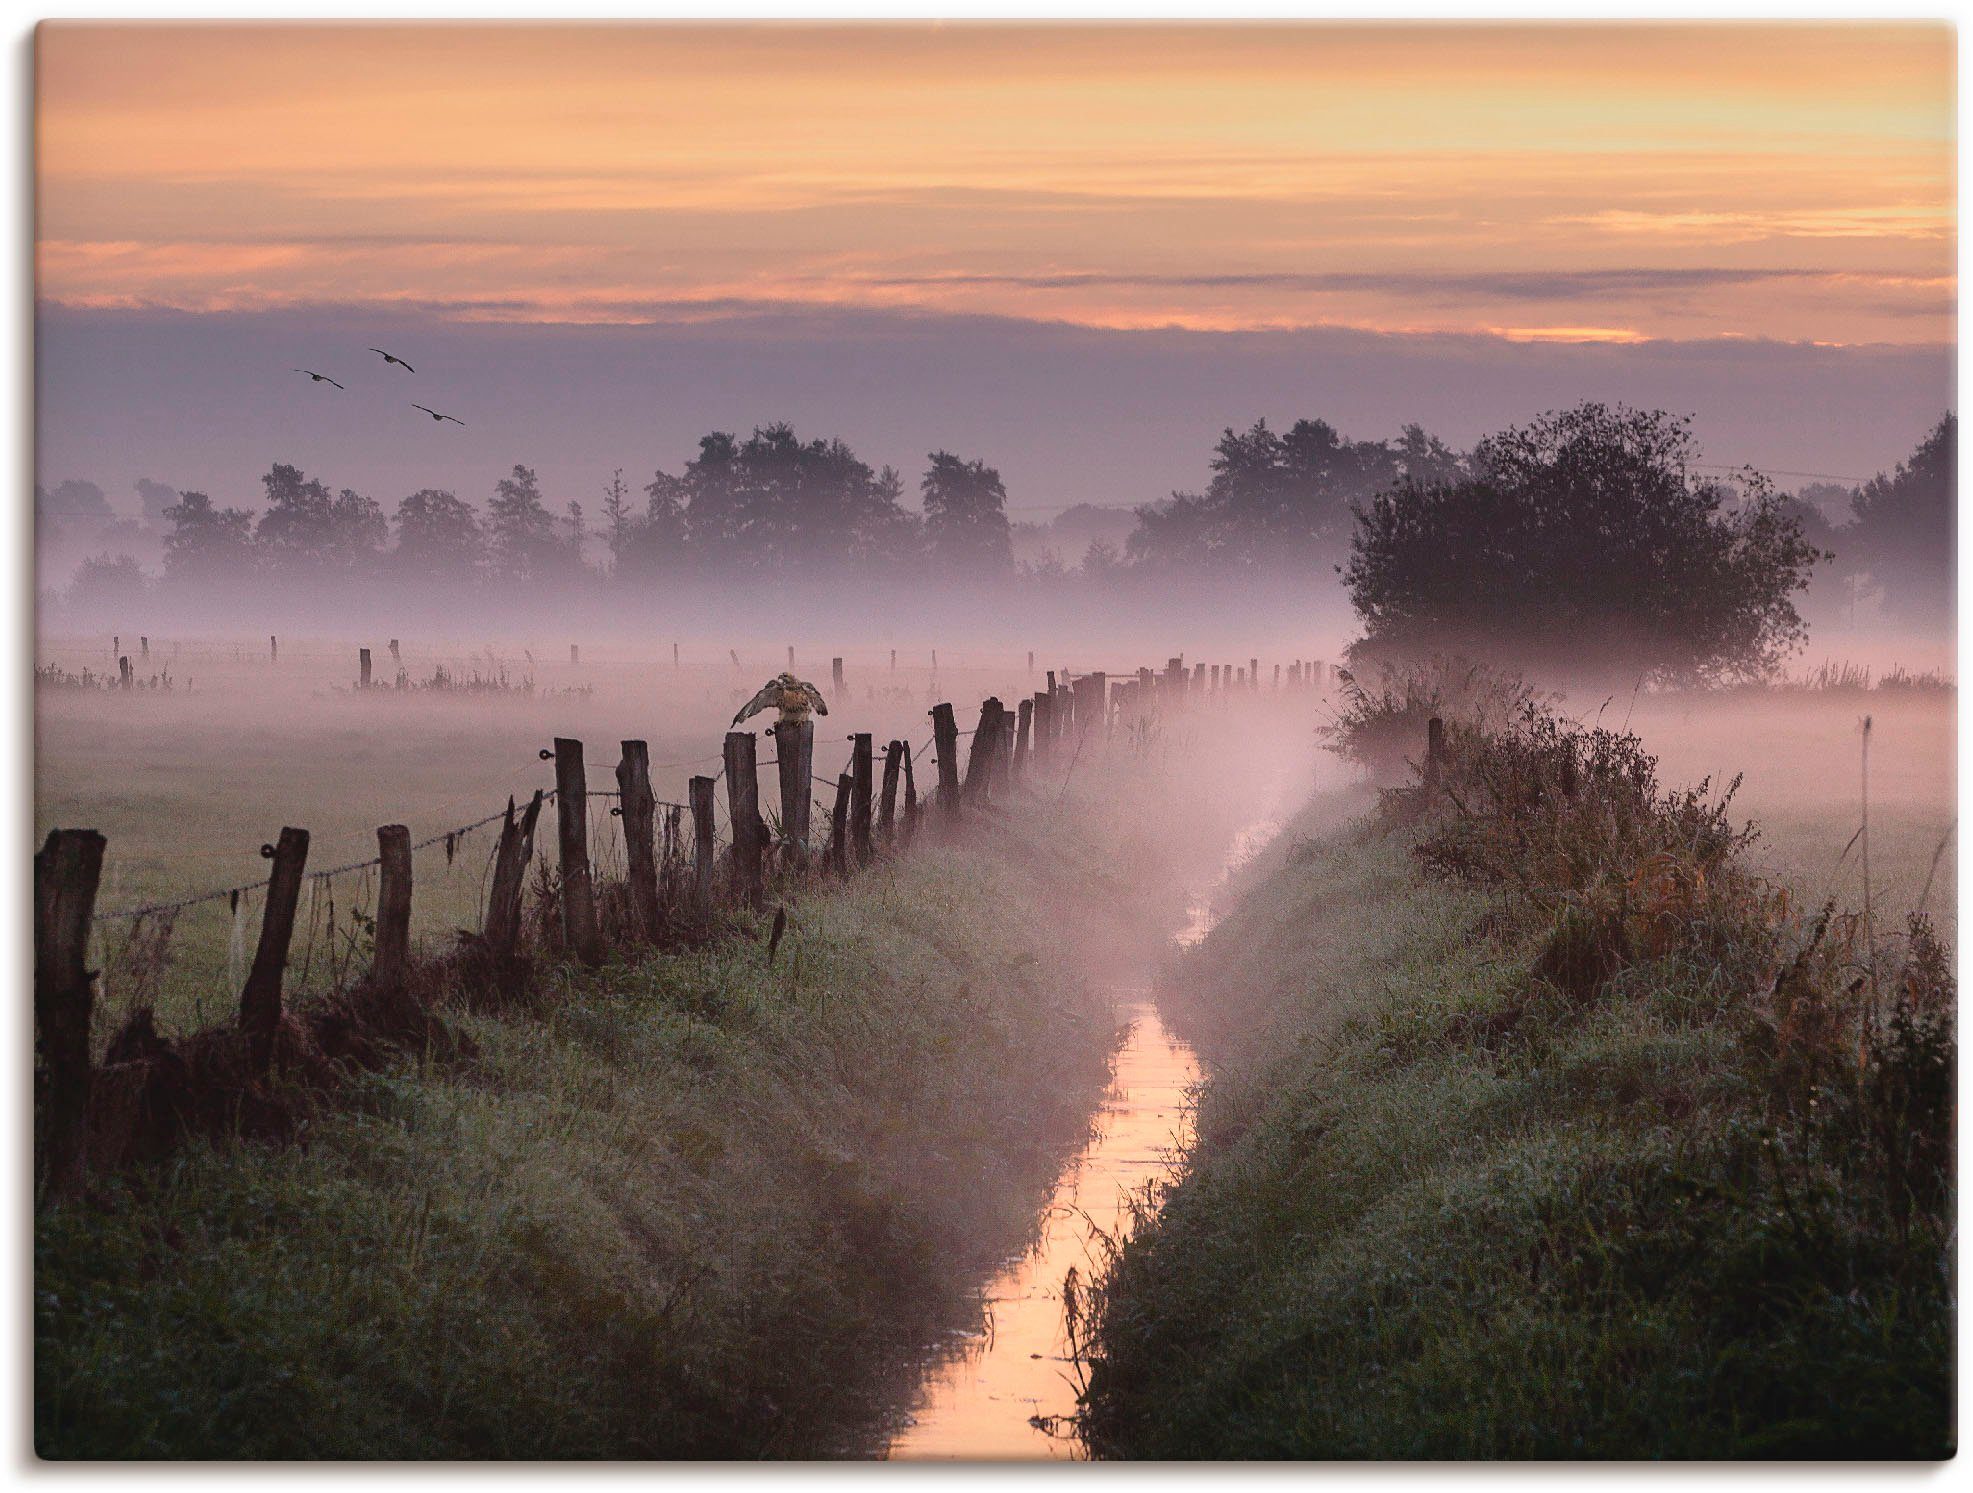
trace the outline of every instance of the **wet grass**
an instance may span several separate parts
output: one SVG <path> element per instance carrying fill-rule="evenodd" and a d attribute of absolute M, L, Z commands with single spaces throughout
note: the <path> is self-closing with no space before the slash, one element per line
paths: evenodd
<path fill-rule="evenodd" d="M 1093 1297 L 1084 1433 L 1098 1454 L 1149 1458 L 1944 1457 L 1953 1450 L 1950 1130 L 1950 975 L 1922 941 L 1884 941 L 1882 1001 L 1860 1027 L 1857 925 L 1817 919 L 1736 870 L 1642 885 L 1618 958 L 1572 960 L 1611 886 L 1612 861 L 1556 880 L 1557 907 L 1482 874 L 1427 881 L 1413 848 L 1434 841 L 1441 865 L 1481 864 L 1498 844 L 1432 828 L 1338 828 L 1343 805 L 1315 805 L 1250 874 L 1243 897 L 1203 946 L 1171 970 L 1162 1008 L 1206 1062 L 1194 1147 L 1181 1178 L 1113 1264 Z"/>
<path fill-rule="evenodd" d="M 989 848 L 930 848 L 800 904 L 773 966 L 755 937 L 677 955 L 621 960 L 590 976 L 552 968 L 530 1009 L 502 1016 L 449 1013 L 471 1042 L 472 1056 L 401 1063 L 353 1083 L 293 1147 L 197 1146 L 164 1165 L 94 1182 L 89 1200 L 43 1213 L 36 1229 L 36 1447 L 44 1457 L 789 1457 L 869 1448 L 880 1413 L 905 1390 L 918 1343 L 965 1308 L 970 1272 L 1020 1241 L 1061 1153 L 1076 1142 L 1103 1081 L 1112 1032 L 1108 1006 L 1044 947 L 1042 897 L 1065 894 L 1060 851 L 1034 831 L 1005 828 Z M 1075 876 L 1102 878 L 1103 868 L 1070 859 Z"/>

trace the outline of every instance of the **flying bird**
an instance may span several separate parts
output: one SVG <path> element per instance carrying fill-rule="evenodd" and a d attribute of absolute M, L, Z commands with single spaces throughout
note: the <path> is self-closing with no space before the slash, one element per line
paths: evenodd
<path fill-rule="evenodd" d="M 449 421 L 460 424 L 464 427 L 465 422 L 459 420 L 455 417 L 438 412 L 420 404 L 413 403 L 412 407 L 418 409 L 431 416 L 434 421 Z"/>
<path fill-rule="evenodd" d="M 783 672 L 770 681 L 739 710 L 732 723 L 736 726 L 751 716 L 770 709 L 779 709 L 779 724 L 797 724 L 808 719 L 811 710 L 825 717 L 829 712 L 823 697 L 813 684 L 798 679 L 791 673 Z"/>
<path fill-rule="evenodd" d="M 340 390 L 344 389 L 343 385 L 326 375 L 303 368 L 296 368 L 291 371 L 303 372 L 315 382 L 325 382 Z"/>
<path fill-rule="evenodd" d="M 382 357 L 387 365 L 394 364 L 401 367 L 406 371 L 415 373 L 415 369 L 406 361 L 391 354 L 380 348 L 370 346 L 367 350 L 377 353 Z"/>

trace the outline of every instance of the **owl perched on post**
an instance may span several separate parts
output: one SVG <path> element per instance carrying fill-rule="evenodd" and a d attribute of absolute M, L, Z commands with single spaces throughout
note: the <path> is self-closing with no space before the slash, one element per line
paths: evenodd
<path fill-rule="evenodd" d="M 813 684 L 798 679 L 791 673 L 783 672 L 770 681 L 739 710 L 732 723 L 737 726 L 750 717 L 770 709 L 779 709 L 778 724 L 797 724 L 808 719 L 811 713 L 827 716 L 828 708 L 822 696 Z"/>

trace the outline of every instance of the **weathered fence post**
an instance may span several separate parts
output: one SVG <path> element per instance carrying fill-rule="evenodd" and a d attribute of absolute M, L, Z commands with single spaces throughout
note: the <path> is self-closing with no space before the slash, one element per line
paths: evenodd
<path fill-rule="evenodd" d="M 656 853 L 656 803 L 650 782 L 648 744 L 642 740 L 629 739 L 621 741 L 622 755 L 616 771 L 627 874 L 632 903 L 644 938 L 655 942 L 659 934 L 661 921 Z"/>
<path fill-rule="evenodd" d="M 371 979 L 377 985 L 392 986 L 401 981 L 408 965 L 413 879 L 410 833 L 406 825 L 385 825 L 377 828 L 380 870 Z"/>
<path fill-rule="evenodd" d="M 270 663 L 278 663 L 278 640 L 276 636 L 270 634 Z"/>
<path fill-rule="evenodd" d="M 1444 743 L 1444 721 L 1435 715 L 1428 720 L 1427 750 L 1423 774 L 1423 783 L 1425 795 L 1428 801 L 1436 798 L 1443 771 Z"/>
<path fill-rule="evenodd" d="M 263 846 L 262 854 L 272 860 L 259 941 L 241 997 L 240 1024 L 248 1038 L 251 1064 L 256 1076 L 268 1072 L 282 1013 L 282 985 L 309 845 L 308 831 L 284 826 L 276 846 Z"/>
<path fill-rule="evenodd" d="M 543 800 L 542 791 L 536 789 L 519 824 L 514 818 L 514 801 L 510 795 L 498 845 L 484 928 L 484 938 L 498 965 L 512 959 L 518 947 L 521 907 L 526 869 L 532 854 L 534 836 Z"/>
<path fill-rule="evenodd" d="M 369 648 L 365 647 L 359 649 L 359 677 L 358 686 L 361 690 L 370 688 L 372 677 L 372 656 Z"/>
<path fill-rule="evenodd" d="M 787 645 L 787 665 L 788 671 L 792 672 L 795 666 L 795 650 L 793 645 Z"/>
<path fill-rule="evenodd" d="M 148 662 L 150 654 L 148 636 L 144 636 L 140 635 L 140 660 Z"/>
<path fill-rule="evenodd" d="M 867 863 L 872 855 L 873 781 L 874 772 L 872 735 L 868 733 L 856 733 L 852 737 L 850 825 L 852 846 L 859 865 Z"/>
<path fill-rule="evenodd" d="M 1109 689 L 1107 675 L 1101 671 L 1087 676 L 1089 700 L 1094 714 L 1084 726 L 1085 732 L 1096 727 L 1106 738 L 1109 732 Z"/>
<path fill-rule="evenodd" d="M 758 907 L 763 897 L 763 857 L 764 827 L 759 816 L 756 739 L 750 731 L 729 731 L 724 740 L 724 764 L 728 787 L 729 818 L 734 868 L 742 897 L 748 907 Z"/>
<path fill-rule="evenodd" d="M 878 837 L 887 845 L 895 840 L 895 820 L 903 744 L 900 740 L 893 739 L 886 746 L 878 822 Z"/>
<path fill-rule="evenodd" d="M 846 772 L 839 775 L 836 794 L 832 809 L 831 841 L 829 853 L 830 862 L 839 875 L 847 875 L 851 867 L 847 842 L 849 805 L 853 790 L 853 777 Z"/>
<path fill-rule="evenodd" d="M 1050 754 L 1049 748 L 1052 737 L 1053 713 L 1053 697 L 1049 692 L 1036 692 L 1032 698 L 1032 721 L 1031 758 L 1037 763 L 1046 761 Z"/>
<path fill-rule="evenodd" d="M 578 739 L 555 738 L 554 749 L 564 938 L 571 951 L 586 966 L 594 967 L 602 962 L 604 950 L 595 902 L 587 844 L 587 795 L 583 745 Z"/>
<path fill-rule="evenodd" d="M 72 1196 L 82 1184 L 92 1072 L 90 1052 L 93 975 L 86 969 L 86 955 L 106 841 L 94 830 L 53 830 L 34 859 L 34 1000 L 37 1046 L 47 1085 L 40 1153 L 45 1193 L 50 1197 Z"/>
<path fill-rule="evenodd" d="M 399 666 L 402 662 L 399 642 L 398 638 L 389 638 L 387 648 L 394 666 Z"/>
<path fill-rule="evenodd" d="M 570 663 L 573 667 L 579 665 L 579 645 L 573 644 L 570 645 Z"/>
<path fill-rule="evenodd" d="M 672 654 L 674 669 L 680 667 L 680 646 L 676 641 L 672 645 Z"/>
<path fill-rule="evenodd" d="M 835 693 L 840 696 L 844 689 L 843 659 L 839 657 L 832 657 L 832 688 Z"/>
<path fill-rule="evenodd" d="M 784 839 L 791 844 L 796 864 L 804 864 L 812 850 L 809 843 L 811 818 L 814 721 L 778 723 L 774 728 L 781 809 L 781 826 Z"/>
<path fill-rule="evenodd" d="M 990 697 L 982 703 L 979 720 L 971 741 L 962 791 L 964 799 L 976 801 L 986 796 L 994 751 L 1001 705 L 997 698 Z"/>
<path fill-rule="evenodd" d="M 960 782 L 958 762 L 957 729 L 953 706 L 949 703 L 939 703 L 929 712 L 933 720 L 935 757 L 938 784 L 937 795 L 942 812 L 949 821 L 959 816 Z"/>
<path fill-rule="evenodd" d="M 688 797 L 694 830 L 694 896 L 698 910 L 702 916 L 708 913 L 712 904 L 715 858 L 715 798 L 716 780 L 708 776 L 694 776 L 689 780 Z"/>
<path fill-rule="evenodd" d="M 1033 698 L 1024 698 L 1018 702 L 1011 774 L 1013 780 L 1017 780 L 1025 773 L 1029 753 L 1035 702 Z"/>
<path fill-rule="evenodd" d="M 907 845 L 915 834 L 920 813 L 913 766 L 913 750 L 908 740 L 902 742 L 902 770 L 904 783 L 903 840 Z"/>
<path fill-rule="evenodd" d="M 134 675 L 131 661 L 127 655 L 120 655 L 118 660 L 120 689 L 128 690 L 134 688 Z"/>
<path fill-rule="evenodd" d="M 889 649 L 889 664 L 890 672 L 895 673 L 896 669 L 896 648 Z"/>

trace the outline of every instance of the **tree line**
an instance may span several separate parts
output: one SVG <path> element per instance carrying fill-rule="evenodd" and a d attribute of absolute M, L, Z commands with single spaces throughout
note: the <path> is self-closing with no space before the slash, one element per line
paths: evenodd
<path fill-rule="evenodd" d="M 1400 651 L 1489 636 L 1506 652 L 1576 656 L 1592 637 L 1614 652 L 1649 652 L 1675 673 L 1712 676 L 1770 669 L 1803 635 L 1795 601 L 1818 566 L 1877 596 L 1887 616 L 1922 623 L 1950 613 L 1955 421 L 1948 413 L 1906 462 L 1850 493 L 1845 522 L 1829 519 L 1830 491 L 1785 496 L 1752 471 L 1729 481 L 1701 478 L 1688 421 L 1587 403 L 1490 435 L 1463 453 L 1412 423 L 1391 440 L 1351 439 L 1320 418 L 1224 429 L 1212 452 L 1208 485 L 1139 506 L 1124 544 L 1089 543 L 1073 582 L 1144 591 L 1261 578 L 1301 587 L 1345 587 L 1371 646 Z M 550 503 L 533 469 L 517 464 L 479 507 L 449 490 L 420 489 L 387 511 L 374 499 L 277 462 L 265 476 L 262 511 L 218 506 L 203 492 L 144 493 L 161 529 L 158 588 L 193 593 L 249 577 L 316 588 L 376 579 L 441 589 L 489 582 L 551 594 L 647 589 L 684 576 L 788 579 L 919 576 L 991 586 L 1071 580 L 1071 571 L 1052 560 L 1016 566 L 1004 480 L 986 461 L 933 451 L 916 484 L 917 508 L 905 507 L 906 480 L 894 467 L 873 468 L 840 439 L 801 439 L 789 424 L 768 425 L 745 438 L 714 431 L 676 474 L 660 470 L 639 488 L 617 471 L 592 514 L 580 501 Z M 151 583 L 134 556 L 102 553 L 81 565 L 67 597 L 78 613 Z M 41 492 L 44 528 L 62 519 Z"/>

